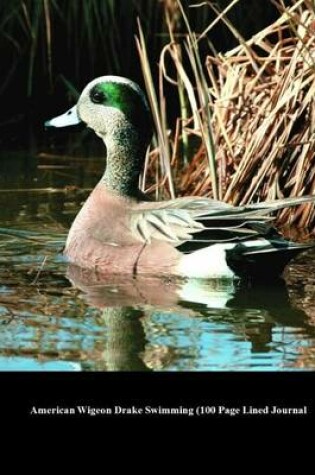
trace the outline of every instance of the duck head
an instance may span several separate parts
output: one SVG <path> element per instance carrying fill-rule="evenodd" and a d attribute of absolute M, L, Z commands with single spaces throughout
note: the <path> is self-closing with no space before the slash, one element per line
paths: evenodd
<path fill-rule="evenodd" d="M 151 138 L 151 117 L 149 107 L 144 94 L 140 87 L 134 82 L 126 78 L 115 76 L 102 76 L 91 81 L 84 89 L 81 94 L 77 104 L 63 114 L 45 122 L 45 127 L 65 127 L 75 125 L 83 122 L 90 128 L 94 130 L 96 134 L 103 138 L 109 137 L 116 134 L 120 128 L 132 127 L 139 130 L 142 137 L 147 134 Z"/>
<path fill-rule="evenodd" d="M 77 104 L 65 113 L 44 123 L 46 127 L 64 127 L 84 123 L 90 128 L 104 141 L 107 151 L 107 166 L 106 171 L 102 179 L 108 187 L 126 194 L 132 194 L 134 188 L 138 188 L 138 179 L 143 166 L 145 153 L 152 135 L 152 124 L 150 110 L 144 94 L 139 86 L 131 80 L 117 76 L 103 76 L 93 80 L 86 86 L 81 94 Z"/>

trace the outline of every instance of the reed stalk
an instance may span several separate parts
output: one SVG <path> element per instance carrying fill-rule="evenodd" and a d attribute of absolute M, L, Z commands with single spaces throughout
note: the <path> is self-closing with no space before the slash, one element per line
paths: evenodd
<path fill-rule="evenodd" d="M 315 5 L 308 0 L 299 0 L 286 7 L 282 0 L 271 0 L 279 8 L 279 19 L 246 41 L 227 18 L 225 13 L 238 2 L 232 1 L 222 13 L 212 1 L 193 7 L 198 8 L 212 8 L 239 41 L 239 46 L 224 54 L 213 55 L 211 50 L 207 57 L 202 57 L 198 45 L 210 31 L 215 21 L 199 35 L 191 30 L 188 14 L 178 2 L 187 32 L 182 43 L 185 49 L 185 57 L 179 53 L 179 39 L 171 34 L 169 43 L 162 52 L 160 65 L 165 79 L 182 94 L 182 87 L 187 95 L 191 119 L 186 120 L 186 137 L 174 129 L 170 135 L 175 151 L 181 150 L 178 141 L 191 141 L 198 137 L 201 145 L 183 169 L 178 158 L 172 160 L 174 182 L 180 195 L 199 194 L 219 198 L 237 205 L 253 202 L 315 193 L 314 153 L 315 139 Z M 278 217 L 279 223 L 287 223 L 299 227 L 313 227 L 315 222 L 314 204 L 303 204 L 292 210 L 282 210 Z M 177 73 L 177 80 L 172 79 L 165 65 L 165 54 L 171 57 Z"/>

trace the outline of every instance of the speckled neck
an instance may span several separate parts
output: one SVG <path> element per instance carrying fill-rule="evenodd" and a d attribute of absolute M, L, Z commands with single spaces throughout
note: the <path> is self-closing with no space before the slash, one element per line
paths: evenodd
<path fill-rule="evenodd" d="M 136 197 L 139 193 L 139 176 L 143 168 L 145 158 L 145 154 L 147 145 L 138 132 L 130 124 L 116 132 L 115 135 L 103 138 L 107 151 L 107 164 L 105 172 L 101 180 L 109 190 L 114 192 L 122 196 L 131 197 Z"/>

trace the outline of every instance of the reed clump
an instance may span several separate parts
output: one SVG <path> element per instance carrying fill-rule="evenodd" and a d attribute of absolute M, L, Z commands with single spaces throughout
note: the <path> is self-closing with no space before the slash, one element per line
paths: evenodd
<path fill-rule="evenodd" d="M 244 40 L 228 21 L 223 11 L 220 16 L 239 40 L 239 46 L 224 54 L 215 54 L 209 49 L 208 57 L 200 57 L 199 43 L 210 31 L 198 35 L 191 31 L 185 12 L 181 10 L 188 29 L 184 41 L 180 43 L 170 29 L 171 41 L 161 54 L 159 96 L 152 94 L 152 77 L 141 35 L 138 45 L 149 98 L 155 111 L 154 118 L 164 143 L 150 152 L 142 187 L 148 188 L 153 175 L 157 181 L 156 194 L 201 195 L 217 198 L 238 205 L 253 202 L 315 193 L 315 37 L 315 15 L 313 2 L 306 0 L 294 1 L 290 7 L 285 7 L 282 1 L 274 1 L 280 12 L 278 20 L 248 40 Z M 179 98 L 185 100 L 185 114 L 178 118 L 176 130 L 166 130 L 165 103 L 163 81 L 171 81 L 177 87 Z M 278 217 L 279 224 L 289 223 L 295 227 L 312 228 L 315 223 L 315 212 L 313 204 L 304 204 L 294 209 L 282 211 Z M 176 77 L 170 78 L 165 66 L 165 57 L 168 53 L 176 69 Z M 169 138 L 168 150 L 165 155 L 165 137 Z M 212 6 L 212 2 L 207 2 L 207 7 Z M 181 59 L 186 55 L 186 63 Z"/>

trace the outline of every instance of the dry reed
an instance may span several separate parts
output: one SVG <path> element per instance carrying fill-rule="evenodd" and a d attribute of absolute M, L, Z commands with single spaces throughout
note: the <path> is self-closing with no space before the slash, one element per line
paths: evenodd
<path fill-rule="evenodd" d="M 209 34 L 208 30 L 198 35 L 191 31 L 183 8 L 181 12 L 187 27 L 187 34 L 183 44 L 176 42 L 174 32 L 170 31 L 171 42 L 161 53 L 160 69 L 166 81 L 172 82 L 177 88 L 180 97 L 185 97 L 189 107 L 191 118 L 187 120 L 187 113 L 178 118 L 176 130 L 171 133 L 164 130 L 163 137 L 170 137 L 170 151 L 167 158 L 170 162 L 171 173 L 165 163 L 165 154 L 163 158 L 163 169 L 168 169 L 167 178 L 173 177 L 174 183 L 172 188 L 179 195 L 201 195 L 219 198 L 237 205 L 246 203 L 315 193 L 314 145 L 315 141 L 315 15 L 313 1 L 300 0 L 285 8 L 282 1 L 271 0 L 279 7 L 280 15 L 276 22 L 246 41 L 240 37 L 225 16 L 221 15 L 227 25 L 239 40 L 240 45 L 228 53 L 201 57 L 199 50 L 199 40 Z M 297 227 L 313 227 L 315 222 L 314 204 L 305 204 L 293 209 L 282 211 L 278 217 L 279 223 L 289 223 Z M 155 169 L 160 168 L 156 162 L 162 160 L 163 151 L 161 147 L 151 151 L 142 184 L 151 191 L 149 184 Z M 173 62 L 178 77 L 171 79 L 165 67 L 165 57 L 167 53 Z M 200 142 L 188 160 L 184 160 L 180 151 L 187 148 L 187 143 Z M 166 180 L 162 173 L 157 186 L 160 195 L 169 194 L 169 187 L 165 188 Z M 147 63 L 144 56 L 143 44 L 139 48 L 145 78 L 148 85 Z M 148 96 L 152 97 L 152 76 L 149 80 Z M 165 104 L 162 86 L 158 102 Z M 188 60 L 188 68 L 182 59 L 184 51 Z M 165 116 L 161 121 L 157 116 L 156 121 L 166 124 Z M 206 5 L 215 8 L 210 1 Z"/>

